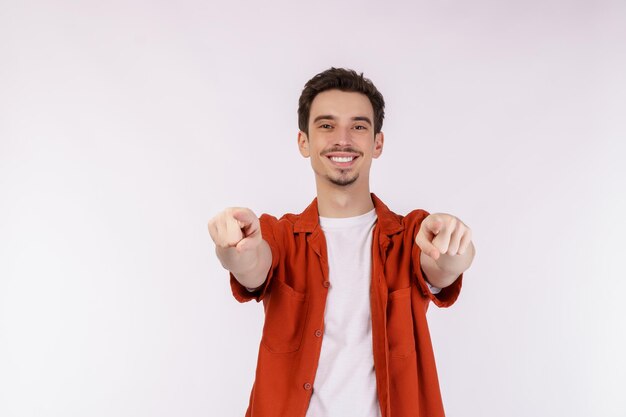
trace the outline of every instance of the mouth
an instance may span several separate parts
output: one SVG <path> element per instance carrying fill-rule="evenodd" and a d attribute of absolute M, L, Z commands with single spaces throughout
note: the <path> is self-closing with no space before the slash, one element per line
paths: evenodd
<path fill-rule="evenodd" d="M 334 165 L 338 167 L 344 168 L 352 166 L 357 159 L 360 155 L 352 153 L 338 152 L 332 152 L 334 153 L 329 153 L 325 155 L 330 161 Z"/>

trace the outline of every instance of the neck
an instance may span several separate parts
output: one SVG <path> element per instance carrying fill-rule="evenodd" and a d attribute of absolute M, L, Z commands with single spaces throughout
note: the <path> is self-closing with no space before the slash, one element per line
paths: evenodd
<path fill-rule="evenodd" d="M 359 184 L 359 181 L 353 184 L 346 186 L 339 186 L 326 182 L 322 184 L 318 181 L 317 184 L 317 195 L 318 211 L 320 216 L 325 217 L 337 218 L 352 217 L 364 214 L 372 210 L 374 207 L 371 196 L 368 183 Z"/>

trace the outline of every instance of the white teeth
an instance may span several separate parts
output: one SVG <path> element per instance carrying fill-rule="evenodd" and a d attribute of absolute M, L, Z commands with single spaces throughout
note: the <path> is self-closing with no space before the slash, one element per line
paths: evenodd
<path fill-rule="evenodd" d="M 350 162 L 355 158 L 353 157 L 331 157 L 330 159 L 335 162 Z"/>

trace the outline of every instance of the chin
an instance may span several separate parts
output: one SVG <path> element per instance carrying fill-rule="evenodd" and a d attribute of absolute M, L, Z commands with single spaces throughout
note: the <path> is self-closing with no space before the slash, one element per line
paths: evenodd
<path fill-rule="evenodd" d="M 341 177 L 339 178 L 329 178 L 330 182 L 338 186 L 348 186 L 354 183 L 355 183 L 358 178 L 358 174 L 357 176 L 350 178 Z"/>

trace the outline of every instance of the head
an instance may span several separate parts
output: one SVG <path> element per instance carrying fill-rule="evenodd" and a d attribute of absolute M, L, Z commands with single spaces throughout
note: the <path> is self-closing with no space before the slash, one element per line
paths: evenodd
<path fill-rule="evenodd" d="M 334 186 L 344 187 L 356 184 L 369 189 L 369 172 L 372 160 L 381 155 L 384 137 L 381 130 L 384 116 L 384 99 L 371 81 L 351 70 L 332 68 L 317 75 L 307 82 L 299 100 L 299 126 L 298 143 L 301 154 L 305 157 L 310 158 L 317 182 L 330 183 Z"/>
<path fill-rule="evenodd" d="M 374 133 L 381 133 L 384 116 L 384 99 L 382 95 L 370 80 L 364 77 L 363 73 L 359 74 L 353 70 L 333 67 L 316 75 L 306 83 L 299 99 L 298 116 L 299 130 L 307 134 L 309 133 L 309 121 L 312 102 L 319 93 L 334 89 L 346 92 L 356 92 L 365 95 L 369 100 L 372 106 L 374 115 Z"/>

